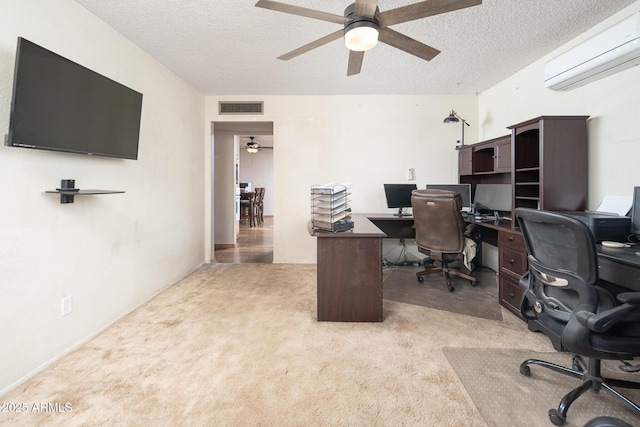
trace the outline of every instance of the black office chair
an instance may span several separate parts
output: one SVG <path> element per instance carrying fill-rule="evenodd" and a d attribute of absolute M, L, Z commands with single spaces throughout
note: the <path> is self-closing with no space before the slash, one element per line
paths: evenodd
<path fill-rule="evenodd" d="M 616 299 L 606 290 L 598 285 L 597 258 L 593 235 L 586 225 L 570 217 L 556 213 L 524 208 L 516 208 L 515 213 L 520 226 L 528 253 L 529 270 L 519 282 L 524 291 L 521 307 L 522 314 L 530 322 L 537 322 L 548 335 L 559 337 L 559 350 L 574 353 L 571 369 L 537 359 L 526 359 L 520 366 L 520 373 L 530 377 L 530 365 L 538 365 L 562 374 L 581 379 L 582 383 L 563 397 L 557 409 L 550 409 L 548 414 L 554 425 L 563 425 L 570 405 L 589 389 L 596 393 L 603 388 L 640 415 L 640 407 L 612 387 L 640 389 L 640 383 L 601 377 L 601 360 L 630 360 L 640 355 L 640 292 L 628 292 L 619 294 Z M 584 362 L 583 357 L 587 358 L 588 363 Z"/>
<path fill-rule="evenodd" d="M 443 273 L 449 291 L 454 291 L 451 281 L 450 274 L 469 280 L 472 286 L 477 286 L 477 279 L 456 269 L 450 268 L 449 263 L 463 260 L 463 252 L 465 245 L 465 224 L 461 214 L 462 200 L 459 193 L 445 190 L 429 189 L 425 190 L 413 190 L 411 198 L 416 234 L 416 242 L 418 250 L 426 255 L 429 260 L 425 264 L 425 269 L 416 274 L 418 281 L 424 282 L 423 276 L 436 273 Z M 440 261 L 441 266 L 437 267 L 429 263 L 429 261 Z"/>

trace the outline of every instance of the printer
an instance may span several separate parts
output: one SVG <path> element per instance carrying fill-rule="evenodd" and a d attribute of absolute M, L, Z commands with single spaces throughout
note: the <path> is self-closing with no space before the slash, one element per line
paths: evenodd
<path fill-rule="evenodd" d="M 611 241 L 626 242 L 630 231 L 630 217 L 591 211 L 581 211 L 577 212 L 558 212 L 574 218 L 582 222 L 588 226 L 594 236 L 596 243 L 604 241 Z"/>

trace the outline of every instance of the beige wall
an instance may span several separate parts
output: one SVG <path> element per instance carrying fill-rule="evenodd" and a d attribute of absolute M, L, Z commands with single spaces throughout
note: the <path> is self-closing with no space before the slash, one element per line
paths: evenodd
<path fill-rule="evenodd" d="M 204 163 L 204 97 L 138 48 L 72 0 L 3 0 L 1 5 L 0 46 L 0 135 L 8 131 L 17 36 L 22 36 L 138 91 L 144 94 L 139 157 L 137 161 L 112 159 L 0 146 L 0 196 L 2 200 L 0 211 L 0 336 L 0 394 L 119 318 L 164 288 L 174 283 L 204 261 Z M 125 194 L 77 197 L 74 204 L 60 205 L 58 196 L 43 193 L 59 186 L 60 179 L 75 178 L 77 187 L 125 190 Z M 69 295 L 73 297 L 72 315 L 61 317 L 61 298 Z"/>
<path fill-rule="evenodd" d="M 479 121 L 482 125 L 481 138 L 486 139 L 508 133 L 506 127 L 541 115 L 588 115 L 589 153 L 589 208 L 595 210 L 605 195 L 632 195 L 633 186 L 640 185 L 640 175 L 638 171 L 638 160 L 640 156 L 640 132 L 637 127 L 640 120 L 640 65 L 570 91 L 560 92 L 547 89 L 543 85 L 544 64 L 554 57 L 636 12 L 640 11 L 640 0 L 577 38 L 480 95 L 479 100 Z"/>
<path fill-rule="evenodd" d="M 307 234 L 307 222 L 310 216 L 310 186 L 335 181 L 353 181 L 352 202 L 353 210 L 359 212 L 393 212 L 386 208 L 383 187 L 384 182 L 407 183 L 406 172 L 409 167 L 415 168 L 415 184 L 422 188 L 429 182 L 457 182 L 457 153 L 455 145 L 461 134 L 461 125 L 442 123 L 450 110 L 454 109 L 472 124 L 466 129 L 465 140 L 469 143 L 477 141 L 478 126 L 472 118 L 477 117 L 477 98 L 472 96 L 267 96 L 207 97 L 207 121 L 274 121 L 274 191 L 274 263 L 312 263 L 316 262 L 315 239 Z M 217 105 L 221 101 L 264 101 L 265 115 L 233 117 L 217 115 Z"/>

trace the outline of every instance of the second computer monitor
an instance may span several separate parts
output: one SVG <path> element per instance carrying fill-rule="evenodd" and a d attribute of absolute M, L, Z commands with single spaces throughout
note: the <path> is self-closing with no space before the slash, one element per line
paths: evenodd
<path fill-rule="evenodd" d="M 427 184 L 425 189 L 438 189 L 456 192 L 460 194 L 462 199 L 462 207 L 461 211 L 466 212 L 471 212 L 472 208 L 471 199 L 471 184 Z"/>
<path fill-rule="evenodd" d="M 474 210 L 477 212 L 494 212 L 498 211 L 507 212 L 511 211 L 512 207 L 512 189 L 511 184 L 477 184 L 475 189 L 474 202 Z"/>

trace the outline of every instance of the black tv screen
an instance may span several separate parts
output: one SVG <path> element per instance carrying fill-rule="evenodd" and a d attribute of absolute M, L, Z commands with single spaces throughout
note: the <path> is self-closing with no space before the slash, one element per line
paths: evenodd
<path fill-rule="evenodd" d="M 18 38 L 13 94 L 9 131 L 6 144 L 10 146 L 40 149 L 137 160 L 142 102 L 142 94 L 33 43 L 23 38 Z"/>

